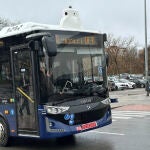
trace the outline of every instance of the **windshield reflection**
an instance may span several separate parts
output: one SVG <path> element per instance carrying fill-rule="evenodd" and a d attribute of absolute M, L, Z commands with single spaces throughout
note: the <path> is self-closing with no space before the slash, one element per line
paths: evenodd
<path fill-rule="evenodd" d="M 102 49 L 93 47 L 71 47 L 66 47 L 62 46 L 64 47 L 58 47 L 58 51 L 57 55 L 53 57 L 48 57 L 46 54 L 44 57 L 40 58 L 40 85 L 41 89 L 40 94 L 43 101 L 43 102 L 52 101 L 57 101 L 66 99 L 67 100 L 71 100 L 75 98 L 75 97 L 84 96 L 89 96 L 97 94 L 102 94 L 102 92 L 106 91 L 106 88 L 103 88 L 104 74 L 103 60 L 104 60 L 103 56 L 103 52 Z"/>

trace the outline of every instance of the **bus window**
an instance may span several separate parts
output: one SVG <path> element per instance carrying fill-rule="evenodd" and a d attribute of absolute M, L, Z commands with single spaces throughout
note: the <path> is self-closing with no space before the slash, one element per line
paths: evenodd
<path fill-rule="evenodd" d="M 10 65 L 8 61 L 4 62 L 1 62 L 0 65 L 0 97 L 3 98 L 10 98 L 11 96 L 12 82 L 10 69 Z"/>
<path fill-rule="evenodd" d="M 5 83 L 3 84 L 7 83 L 5 84 L 10 83 L 11 79 L 10 66 L 8 62 L 4 62 L 0 64 L 0 83 Z"/>

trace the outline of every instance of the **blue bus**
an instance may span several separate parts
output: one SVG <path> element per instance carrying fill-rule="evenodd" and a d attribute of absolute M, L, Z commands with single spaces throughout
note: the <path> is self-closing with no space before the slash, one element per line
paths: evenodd
<path fill-rule="evenodd" d="M 106 40 L 106 34 L 102 34 L 94 31 L 83 30 L 78 23 L 72 23 L 74 18 L 78 16 L 77 12 L 70 8 L 69 11 L 65 11 L 64 17 L 68 17 L 69 13 L 73 15 L 70 22 L 65 22 L 65 18 L 61 23 L 61 26 L 53 26 L 29 22 L 10 27 L 3 28 L 0 32 L 0 146 L 5 146 L 8 144 L 10 137 L 23 137 L 45 139 L 68 136 L 98 128 L 108 125 L 112 123 L 111 111 L 107 79 L 107 70 L 108 60 L 104 50 L 104 43 Z"/>

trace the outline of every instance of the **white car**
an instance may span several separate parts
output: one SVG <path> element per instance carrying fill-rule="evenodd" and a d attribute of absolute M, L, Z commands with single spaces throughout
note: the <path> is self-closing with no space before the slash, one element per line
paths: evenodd
<path fill-rule="evenodd" d="M 127 88 L 127 85 L 125 83 L 121 82 L 118 80 L 114 80 L 115 85 L 115 89 L 118 90 L 123 90 Z"/>
<path fill-rule="evenodd" d="M 136 88 L 136 84 L 135 83 L 125 79 L 120 79 L 119 81 L 126 84 L 127 85 L 129 89 L 133 89 Z"/>

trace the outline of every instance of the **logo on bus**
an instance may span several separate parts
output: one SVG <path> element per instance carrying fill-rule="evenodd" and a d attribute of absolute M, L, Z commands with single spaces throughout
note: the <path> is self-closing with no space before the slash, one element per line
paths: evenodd
<path fill-rule="evenodd" d="M 91 103 L 92 101 L 92 99 L 90 98 L 85 98 L 81 100 L 80 103 L 83 104 Z"/>

